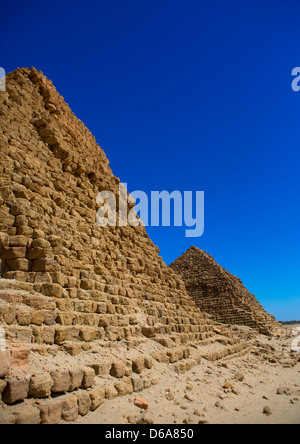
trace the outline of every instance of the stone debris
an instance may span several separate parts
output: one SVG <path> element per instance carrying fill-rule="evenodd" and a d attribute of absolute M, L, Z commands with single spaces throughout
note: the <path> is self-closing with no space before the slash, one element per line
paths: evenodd
<path fill-rule="evenodd" d="M 145 399 L 141 397 L 136 397 L 134 401 L 134 405 L 139 408 L 145 410 L 147 410 L 149 406 L 149 405 L 146 399 Z"/>
<path fill-rule="evenodd" d="M 271 411 L 270 407 L 266 406 L 268 407 L 264 407 L 263 412 L 263 414 L 267 415 L 265 416 L 270 416 L 272 415 L 272 411 Z"/>

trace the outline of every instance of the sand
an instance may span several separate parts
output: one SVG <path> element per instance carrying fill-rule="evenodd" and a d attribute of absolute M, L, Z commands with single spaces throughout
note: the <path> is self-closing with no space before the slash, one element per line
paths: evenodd
<path fill-rule="evenodd" d="M 286 335 L 279 338 L 269 338 L 259 335 L 251 339 L 252 351 L 242 358 L 212 363 L 204 360 L 190 371 L 183 375 L 176 374 L 164 364 L 157 364 L 151 376 L 158 378 L 158 384 L 145 390 L 140 394 L 133 394 L 105 402 L 98 410 L 74 422 L 80 424 L 120 424 L 137 423 L 144 411 L 144 420 L 149 423 L 160 424 L 294 424 L 300 424 L 300 362 L 300 354 L 290 352 L 293 338 L 290 333 L 295 326 L 285 327 Z M 147 400 L 149 406 L 146 412 L 135 406 L 134 401 L 137 396 L 141 396 Z M 253 336 L 252 331 L 245 329 L 237 329 L 242 337 L 246 335 Z"/>

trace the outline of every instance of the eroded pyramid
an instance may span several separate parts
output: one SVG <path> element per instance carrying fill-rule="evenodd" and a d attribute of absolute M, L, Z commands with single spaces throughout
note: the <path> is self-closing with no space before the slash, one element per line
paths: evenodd
<path fill-rule="evenodd" d="M 216 321 L 227 324 L 233 324 L 244 325 L 256 329 L 261 333 L 268 335 L 281 326 L 273 316 L 267 313 L 257 300 L 254 295 L 249 292 L 238 277 L 232 275 L 222 267 L 206 252 L 195 247 L 192 247 L 170 265 L 172 269 L 182 276 L 188 293 L 193 299 L 201 310 L 210 314 Z"/>
<path fill-rule="evenodd" d="M 202 314 L 187 294 L 182 280 L 159 257 L 157 248 L 148 237 L 144 227 L 99 227 L 96 223 L 96 197 L 99 191 L 110 190 L 118 195 L 120 181 L 114 176 L 104 153 L 83 123 L 76 118 L 50 81 L 34 69 L 20 69 L 7 76 L 7 92 L 1 96 L 0 114 L 1 118 L 1 202 L 0 217 L 2 278 L 27 283 L 26 287 L 47 297 L 35 305 L 41 310 L 39 321 L 32 323 L 32 308 L 20 297 L 15 300 L 24 304 L 22 317 L 18 312 L 10 320 L 3 310 L 0 319 L 8 325 L 19 325 L 19 329 L 10 329 L 12 335 L 27 337 L 29 342 L 34 337 L 35 341 L 61 344 L 69 340 L 90 341 L 106 337 L 111 340 L 118 340 L 142 334 L 142 327 L 160 325 L 159 332 L 174 334 L 183 342 L 189 339 L 203 339 L 210 335 L 211 321 Z M 7 302 L 12 302 L 7 298 L 1 297 Z M 24 315 L 28 306 L 28 317 Z"/>
<path fill-rule="evenodd" d="M 149 238 L 144 227 L 100 227 L 96 222 L 97 203 L 96 197 L 100 191 L 111 191 L 118 195 L 120 180 L 114 176 L 104 153 L 87 128 L 75 116 L 49 80 L 36 69 L 22 68 L 6 76 L 7 92 L 0 92 L 0 205 L 0 250 L 1 268 L 0 291 L 0 326 L 6 337 L 6 351 L 0 351 L 0 406 L 2 396 L 5 403 L 12 406 L 12 410 L 0 411 L 0 421 L 55 423 L 61 419 L 72 421 L 79 414 L 86 414 L 89 409 L 95 410 L 104 400 L 141 390 L 149 385 L 151 368 L 155 365 L 172 365 L 175 371 L 184 372 L 199 364 L 202 357 L 212 361 L 247 352 L 248 347 L 216 324 L 209 315 L 202 312 L 187 293 L 182 278 L 164 263 L 157 248 Z M 35 397 L 46 399 L 37 406 L 30 401 Z M 76 397 L 67 398 L 66 392 L 76 392 Z M 22 409 L 14 409 L 14 403 L 21 403 Z M 89 394 L 80 392 L 90 388 Z"/>

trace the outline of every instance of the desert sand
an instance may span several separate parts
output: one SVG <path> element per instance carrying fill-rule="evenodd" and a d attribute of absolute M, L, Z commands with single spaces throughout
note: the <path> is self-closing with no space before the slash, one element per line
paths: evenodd
<path fill-rule="evenodd" d="M 141 396 L 148 402 L 149 406 L 146 411 L 135 406 L 134 402 L 137 394 L 128 395 L 111 401 L 100 406 L 98 410 L 77 421 L 78 424 L 124 424 L 141 422 L 160 424 L 300 424 L 300 356 L 290 352 L 290 348 L 292 339 L 290 335 L 293 327 L 289 325 L 286 329 L 286 335 L 282 338 L 271 338 L 261 335 L 252 340 L 253 349 L 245 357 L 211 363 L 204 360 L 190 371 L 183 375 L 179 375 L 169 370 L 167 364 L 159 364 L 151 376 L 159 378 L 158 384 L 142 392 Z M 238 328 L 244 335 L 248 328 Z M 249 330 L 249 335 L 253 335 L 253 331 Z"/>

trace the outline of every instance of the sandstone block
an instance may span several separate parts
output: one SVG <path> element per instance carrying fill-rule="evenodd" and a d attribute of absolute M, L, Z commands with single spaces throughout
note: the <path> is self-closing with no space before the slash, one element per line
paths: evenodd
<path fill-rule="evenodd" d="M 51 373 L 51 377 L 53 381 L 52 393 L 64 393 L 68 392 L 69 389 L 71 384 L 70 375 L 71 374 L 67 371 L 63 371 L 65 372 L 53 372 Z"/>
<path fill-rule="evenodd" d="M 42 326 L 44 322 L 45 319 L 45 315 L 43 311 L 42 311 L 35 310 L 31 312 L 31 324 L 39 326 Z"/>
<path fill-rule="evenodd" d="M 154 338 L 156 336 L 157 332 L 157 331 L 156 327 L 144 326 L 143 328 L 142 326 L 142 331 L 143 335 L 147 337 L 148 338 Z"/>
<path fill-rule="evenodd" d="M 10 355 L 10 351 L 8 350 L 4 351 L 0 351 L 0 378 L 4 378 L 9 375 L 11 363 Z"/>
<path fill-rule="evenodd" d="M 101 376 L 104 377 L 109 375 L 112 367 L 112 364 L 107 362 L 108 363 L 102 362 L 104 363 L 99 363 L 91 365 L 91 368 L 93 368 L 97 376 Z"/>
<path fill-rule="evenodd" d="M 6 389 L 7 382 L 5 380 L 1 380 L 0 378 L 0 403 L 2 400 L 2 395 L 4 391 L 5 387 Z"/>
<path fill-rule="evenodd" d="M 1 258 L 5 260 L 9 259 L 24 258 L 26 257 L 26 247 L 2 247 L 0 251 L 0 258 Z"/>
<path fill-rule="evenodd" d="M 148 369 L 152 369 L 152 368 L 154 364 L 153 359 L 149 356 L 145 356 L 144 358 L 145 368 Z"/>
<path fill-rule="evenodd" d="M 144 389 L 150 388 L 152 384 L 151 380 L 149 379 L 151 378 L 145 378 L 143 382 L 144 382 Z"/>
<path fill-rule="evenodd" d="M 51 243 L 46 240 L 42 238 L 36 238 L 32 241 L 31 246 L 31 248 L 42 248 L 46 250 L 51 250 Z"/>
<path fill-rule="evenodd" d="M 95 372 L 92 368 L 86 367 L 83 369 L 84 373 L 82 384 L 81 388 L 86 389 L 92 387 L 94 384 L 95 376 Z"/>
<path fill-rule="evenodd" d="M 190 355 L 190 351 L 189 348 L 186 348 L 182 350 L 183 356 L 181 359 L 188 359 Z M 181 356 L 181 351 L 180 349 L 178 350 L 179 356 Z"/>
<path fill-rule="evenodd" d="M 64 348 L 68 354 L 69 353 L 71 356 L 75 357 L 79 355 L 82 351 L 82 347 L 80 343 L 69 343 L 64 345 Z"/>
<path fill-rule="evenodd" d="M 27 256 L 29 260 L 35 260 L 42 259 L 46 257 L 48 253 L 48 250 L 44 250 L 43 248 L 30 248 L 28 252 L 28 256 Z"/>
<path fill-rule="evenodd" d="M 154 359 L 160 363 L 169 363 L 169 359 L 167 355 L 165 354 L 167 353 L 153 353 L 152 356 Z"/>
<path fill-rule="evenodd" d="M 24 406 L 16 408 L 17 409 L 12 412 L 15 417 L 15 424 L 32 425 L 36 425 L 41 423 L 41 417 L 40 410 L 36 407 L 28 405 L 24 405 Z"/>
<path fill-rule="evenodd" d="M 178 354 L 176 350 L 172 350 L 168 352 L 167 353 L 168 358 L 169 356 L 169 361 L 170 363 L 174 363 L 178 361 Z"/>
<path fill-rule="evenodd" d="M 119 396 L 125 396 L 128 394 L 132 394 L 133 392 L 133 388 L 131 382 L 130 383 L 127 381 L 117 381 L 114 386 L 117 391 Z"/>
<path fill-rule="evenodd" d="M 101 314 L 106 314 L 107 310 L 107 304 L 103 302 L 99 303 L 97 303 L 97 306 L 96 313 Z"/>
<path fill-rule="evenodd" d="M 38 259 L 32 261 L 32 266 L 31 270 L 34 272 L 52 272 L 59 271 L 60 267 L 56 261 L 49 259 Z"/>
<path fill-rule="evenodd" d="M 7 380 L 7 385 L 3 393 L 2 397 L 3 401 L 7 404 L 13 404 L 18 401 L 22 401 L 26 398 L 27 398 L 29 390 L 29 381 L 22 379 L 20 380 L 11 378 Z"/>
<path fill-rule="evenodd" d="M 32 376 L 30 380 L 29 392 L 29 396 L 35 398 L 46 398 L 50 396 L 52 391 L 53 383 L 52 377 L 47 372 Z"/>
<path fill-rule="evenodd" d="M 80 331 L 80 339 L 85 342 L 92 342 L 97 339 L 98 334 L 98 330 L 95 328 L 91 328 L 87 327 L 85 328 L 81 328 Z"/>
<path fill-rule="evenodd" d="M 79 410 L 77 402 L 77 397 L 74 395 L 67 395 L 63 398 L 62 405 L 62 419 L 68 422 L 73 421 L 74 421 L 78 418 Z"/>
<path fill-rule="evenodd" d="M 89 393 L 91 401 L 91 410 L 94 411 L 101 405 L 103 404 L 105 397 L 105 391 L 102 387 L 98 387 L 89 392 Z"/>
<path fill-rule="evenodd" d="M 30 239 L 24 236 L 18 235 L 16 236 L 11 236 L 9 239 L 9 246 L 12 247 L 27 247 L 30 241 Z"/>
<path fill-rule="evenodd" d="M 76 394 L 78 406 L 78 412 L 80 416 L 84 416 L 88 414 L 91 408 L 91 399 L 89 393 L 86 391 L 81 391 L 77 393 Z"/>
<path fill-rule="evenodd" d="M 40 411 L 41 415 L 41 423 L 44 424 L 57 424 L 61 420 L 62 412 L 62 400 L 55 400 L 55 399 L 46 402 L 37 406 Z"/>
<path fill-rule="evenodd" d="M 117 392 L 116 388 L 112 385 L 105 388 L 105 398 L 109 400 L 115 399 L 118 395 L 118 390 Z"/>
<path fill-rule="evenodd" d="M 155 339 L 158 343 L 165 347 L 168 347 L 169 348 L 173 346 L 173 341 L 169 338 L 163 337 L 165 338 L 159 338 Z"/>
<path fill-rule="evenodd" d="M 111 376 L 113 376 L 117 378 L 121 378 L 125 376 L 126 372 L 126 367 L 125 363 L 121 361 L 117 361 L 112 364 L 110 372 Z"/>
<path fill-rule="evenodd" d="M 30 325 L 31 321 L 31 315 L 30 310 L 29 310 L 26 308 L 19 308 L 16 313 L 16 317 L 18 325 L 22 326 L 26 326 Z"/>
<path fill-rule="evenodd" d="M 23 271 L 8 271 L 4 272 L 2 277 L 5 279 L 10 280 L 14 280 L 22 282 L 27 282 L 28 277 L 28 273 L 27 273 Z"/>
<path fill-rule="evenodd" d="M 9 236 L 5 233 L 0 233 L 0 247 L 4 247 L 8 245 L 9 241 Z"/>
<path fill-rule="evenodd" d="M 55 332 L 55 343 L 59 345 L 64 345 L 65 343 L 70 341 L 79 339 L 79 335 L 80 331 L 78 328 L 74 327 L 66 327 L 68 328 L 62 327 L 56 327 Z"/>
<path fill-rule="evenodd" d="M 143 356 L 142 356 L 135 359 L 132 364 L 132 368 L 133 372 L 140 374 L 144 369 L 145 367 L 145 360 Z"/>
<path fill-rule="evenodd" d="M 80 388 L 81 387 L 83 382 L 84 373 L 85 372 L 81 369 L 77 370 L 70 370 L 70 384 L 69 391 L 73 391 Z"/>
<path fill-rule="evenodd" d="M 63 295 L 63 289 L 59 284 L 55 284 L 45 283 L 46 284 L 42 284 L 41 291 L 45 296 L 52 296 L 57 298 L 61 298 Z"/>
<path fill-rule="evenodd" d="M 29 272 L 29 262 L 27 259 L 23 259 L 17 258 L 19 259 L 15 259 L 7 260 L 7 264 L 10 270 L 17 270 L 27 272 Z"/>
<path fill-rule="evenodd" d="M 29 367 L 29 361 L 30 349 L 29 349 L 25 347 L 13 347 L 11 350 L 11 367 L 13 368 L 17 368 L 22 369 L 26 371 Z"/>
<path fill-rule="evenodd" d="M 131 381 L 134 393 L 135 392 L 140 392 L 144 390 L 144 382 L 142 378 L 140 376 L 136 375 L 131 377 Z"/>
<path fill-rule="evenodd" d="M 16 419 L 15 417 L 11 411 L 7 411 L 7 409 L 4 409 L 0 407 L 0 425 L 6 425 L 15 424 Z"/>

